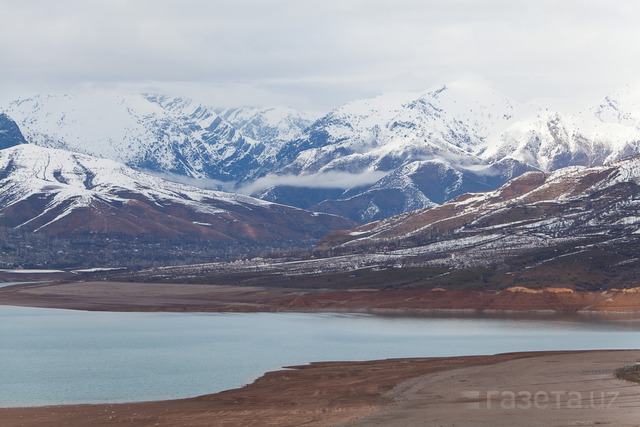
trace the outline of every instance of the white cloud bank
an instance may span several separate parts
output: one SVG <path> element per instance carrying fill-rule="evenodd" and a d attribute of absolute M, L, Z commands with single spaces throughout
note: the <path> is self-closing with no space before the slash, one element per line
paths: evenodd
<path fill-rule="evenodd" d="M 491 86 L 523 102 L 534 97 L 565 98 L 584 94 L 595 99 L 636 79 L 640 63 L 639 1 L 631 0 L 360 0 L 135 0 L 3 0 L 0 16 L 0 93 L 19 96 L 28 91 L 48 91 L 85 83 L 149 85 L 207 98 L 209 104 L 228 106 L 244 104 L 283 104 L 323 111 L 350 100 L 390 91 L 418 91 L 466 76 L 484 78 Z"/>
<path fill-rule="evenodd" d="M 269 174 L 253 182 L 238 189 L 237 191 L 244 194 L 256 194 L 262 190 L 276 186 L 284 186 L 337 189 L 345 189 L 366 185 L 373 184 L 385 176 L 386 172 L 373 171 L 357 174 L 333 171 L 323 173 L 295 176 L 297 175 L 281 175 Z"/>

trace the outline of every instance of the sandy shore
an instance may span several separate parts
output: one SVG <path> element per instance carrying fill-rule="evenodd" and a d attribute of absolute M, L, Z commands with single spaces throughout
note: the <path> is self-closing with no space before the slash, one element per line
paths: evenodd
<path fill-rule="evenodd" d="M 640 385 L 615 378 L 613 374 L 618 367 L 638 362 L 640 351 L 607 351 L 572 354 L 551 354 L 525 359 L 514 359 L 487 366 L 458 368 L 420 377 L 404 382 L 385 395 L 395 401 L 384 410 L 345 424 L 347 426 L 485 426 L 489 427 L 512 426 L 640 426 Z"/>
<path fill-rule="evenodd" d="M 0 304 L 39 307 L 110 311 L 196 311 L 219 312 L 338 311 L 402 312 L 439 309 L 487 311 L 491 310 L 520 311 L 554 310 L 560 312 L 593 311 L 640 311 L 640 288 L 592 292 L 553 288 L 535 291 L 522 288 L 513 288 L 497 292 L 472 290 L 461 291 L 429 290 L 418 289 L 406 290 L 361 289 L 346 291 L 310 289 L 271 288 L 256 286 L 230 286 L 194 284 L 96 282 L 72 282 L 66 283 L 19 285 L 0 288 Z"/>
<path fill-rule="evenodd" d="M 267 426 L 332 425 L 355 426 L 557 426 L 579 425 L 640 426 L 640 385 L 614 378 L 615 369 L 640 361 L 640 350 L 630 351 L 546 352 L 448 358 L 399 359 L 363 362 L 336 362 L 316 363 L 287 370 L 267 373 L 252 384 L 242 388 L 190 399 L 141 403 L 56 406 L 0 409 L 0 423 L 4 426 L 102 425 L 139 426 Z"/>

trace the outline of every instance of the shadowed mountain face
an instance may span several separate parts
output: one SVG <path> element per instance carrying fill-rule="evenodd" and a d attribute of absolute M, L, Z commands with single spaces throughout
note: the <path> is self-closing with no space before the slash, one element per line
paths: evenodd
<path fill-rule="evenodd" d="M 103 233 L 117 235 L 151 235 L 159 237 L 174 237 L 185 236 L 223 242 L 272 242 L 318 238 L 330 231 L 355 225 L 350 221 L 334 216 L 309 212 L 304 210 L 262 201 L 246 196 L 200 189 L 163 180 L 131 169 L 115 162 L 70 152 L 25 144 L 0 151 L 0 225 L 27 231 L 58 235 L 68 235 L 74 233 Z"/>
<path fill-rule="evenodd" d="M 0 150 L 11 147 L 21 144 L 25 144 L 26 142 L 18 126 L 10 117 L 5 114 L 0 114 Z"/>

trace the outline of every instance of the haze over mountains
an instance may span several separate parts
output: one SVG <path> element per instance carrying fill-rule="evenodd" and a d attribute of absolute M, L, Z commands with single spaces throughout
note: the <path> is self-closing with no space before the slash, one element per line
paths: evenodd
<path fill-rule="evenodd" d="M 626 87 L 574 115 L 516 102 L 487 87 L 472 82 L 456 82 L 419 93 L 387 94 L 346 104 L 321 117 L 280 108 L 240 108 L 223 110 L 186 100 L 146 94 L 133 94 L 105 90 L 63 95 L 44 95 L 13 101 L 3 106 L 3 110 L 18 123 L 29 142 L 41 146 L 65 149 L 119 161 L 135 168 L 171 176 L 173 180 L 192 179 L 198 185 L 248 193 L 266 200 L 344 216 L 361 223 L 424 207 L 435 206 L 463 193 L 495 189 L 510 179 L 530 170 L 552 171 L 570 165 L 593 166 L 623 158 L 640 151 L 640 97 L 638 89 Z"/>

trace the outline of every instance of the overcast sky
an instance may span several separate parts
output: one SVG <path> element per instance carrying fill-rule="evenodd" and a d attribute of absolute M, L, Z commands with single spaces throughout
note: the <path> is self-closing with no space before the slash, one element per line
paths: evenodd
<path fill-rule="evenodd" d="M 71 89 L 79 86 L 120 85 L 180 93 L 220 106 L 277 104 L 324 111 L 350 100 L 392 91 L 419 91 L 463 77 L 483 81 L 521 102 L 534 98 L 583 99 L 596 101 L 610 91 L 640 79 L 640 1 L 592 0 L 250 0 L 0 0 L 0 89 L 5 97 Z"/>

